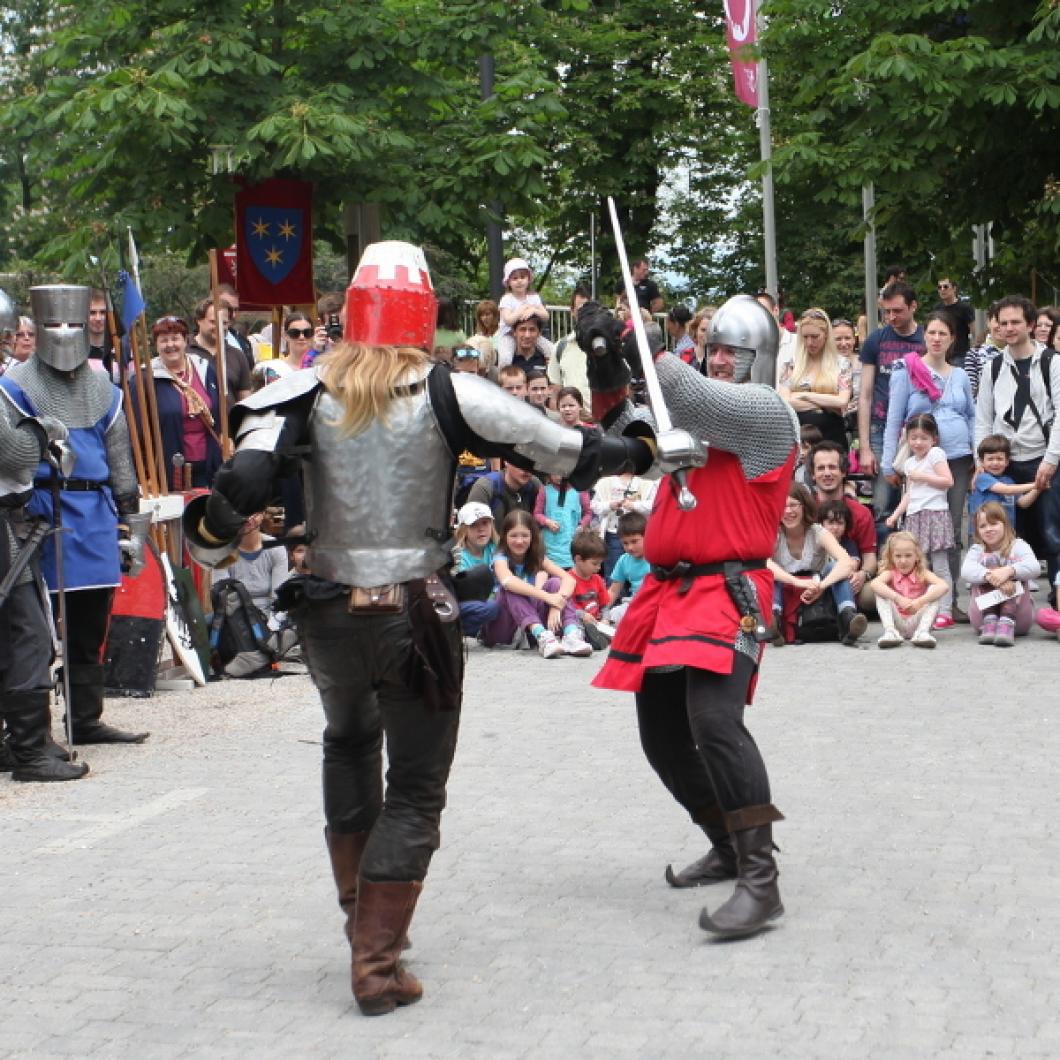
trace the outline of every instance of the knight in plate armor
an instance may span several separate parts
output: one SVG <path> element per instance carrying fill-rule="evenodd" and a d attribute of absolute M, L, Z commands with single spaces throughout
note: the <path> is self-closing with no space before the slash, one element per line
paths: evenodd
<path fill-rule="evenodd" d="M 438 837 L 461 706 L 463 663 L 458 611 L 447 584 L 455 459 L 464 449 L 567 476 L 578 490 L 630 460 L 643 471 L 652 463 L 652 446 L 639 439 L 563 428 L 485 379 L 431 363 L 437 305 L 423 252 L 407 243 L 385 242 L 367 247 L 348 289 L 345 341 L 312 366 L 287 376 L 237 405 L 232 413 L 237 452 L 218 474 L 212 493 L 188 506 L 184 526 L 193 556 L 207 567 L 222 564 L 231 555 L 245 518 L 267 506 L 275 477 L 291 474 L 302 457 L 310 576 L 292 578 L 277 603 L 294 618 L 324 710 L 323 763 L 325 838 L 352 951 L 352 990 L 363 1013 L 373 1016 L 419 1000 L 423 987 L 398 961 Z M 388 766 L 383 784 L 384 739 Z"/>
<path fill-rule="evenodd" d="M 70 656 L 62 661 L 69 669 L 73 739 L 76 744 L 142 743 L 148 733 L 128 733 L 101 721 L 104 704 L 104 651 L 112 599 L 122 573 L 121 517 L 137 512 L 139 494 L 121 392 L 105 373 L 93 369 L 88 361 L 89 343 L 87 328 L 91 288 L 72 285 L 49 285 L 30 288 L 30 300 L 38 334 L 35 354 L 0 377 L 4 397 L 23 417 L 50 416 L 62 423 L 69 433 L 68 444 L 76 455 L 76 476 L 58 473 L 45 461 L 40 462 L 27 512 L 53 523 L 53 473 L 59 474 L 63 536 L 63 572 L 67 620 L 64 642 Z M 41 567 L 55 607 L 59 583 L 54 542 L 50 537 L 41 548 Z"/>
<path fill-rule="evenodd" d="M 39 465 L 50 457 L 57 459 L 69 433 L 60 421 L 48 416 L 28 416 L 0 390 L 0 712 L 8 735 L 0 748 L 0 770 L 11 771 L 16 781 L 62 781 L 80 779 L 88 772 L 88 764 L 68 762 L 69 756 L 51 739 L 50 674 L 54 643 L 47 598 L 40 576 L 38 549 L 48 528 L 44 521 L 27 514 L 26 506 L 33 496 L 33 481 Z M 0 291 L 0 327 L 14 326 L 14 308 L 5 292 Z"/>
<path fill-rule="evenodd" d="M 711 852 L 683 871 L 665 873 L 672 886 L 685 887 L 736 879 L 735 894 L 711 916 L 705 909 L 699 922 L 704 929 L 729 938 L 752 934 L 783 913 L 773 852 L 772 823 L 783 818 L 772 802 L 764 760 L 744 723 L 744 708 L 752 699 L 764 641 L 771 636 L 762 617 L 772 614 L 772 578 L 765 561 L 772 555 L 797 452 L 798 424 L 789 406 L 765 382 L 772 381 L 779 336 L 774 318 L 750 296 L 736 296 L 714 315 L 708 340 L 708 379 L 664 349 L 661 341 L 648 345 L 674 426 L 710 447 L 706 464 L 685 471 L 696 505 L 682 511 L 676 481 L 661 482 L 643 546 L 652 567 L 619 626 L 606 663 L 593 682 L 598 687 L 635 692 L 642 749 L 663 783 L 711 841 Z M 639 352 L 596 304 L 581 307 L 577 328 L 579 347 L 592 351 L 589 367 L 595 406 L 609 408 L 604 421 L 612 430 L 643 411 L 617 399 L 631 374 L 639 374 Z M 690 466 L 685 459 L 670 460 L 664 435 L 658 436 L 659 462 L 663 470 Z"/>

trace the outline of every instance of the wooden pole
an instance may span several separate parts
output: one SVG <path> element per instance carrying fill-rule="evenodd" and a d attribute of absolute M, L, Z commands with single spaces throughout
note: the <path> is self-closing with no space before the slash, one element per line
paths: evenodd
<path fill-rule="evenodd" d="M 219 274 L 218 253 L 217 249 L 210 249 L 209 255 L 211 297 L 215 314 L 216 344 L 215 367 L 218 380 L 219 398 L 219 410 L 222 459 L 228 459 L 230 446 L 228 419 L 227 381 L 226 360 L 227 337 L 222 318 L 219 288 Z"/>
<path fill-rule="evenodd" d="M 116 320 L 109 290 L 105 288 L 109 333 L 111 337 L 111 352 L 118 369 L 135 468 L 138 482 L 145 495 L 149 497 L 154 496 L 153 484 L 146 471 L 141 444 L 138 420 L 141 410 L 132 403 L 127 369 L 122 362 L 120 344 L 117 338 Z"/>
<path fill-rule="evenodd" d="M 150 356 L 145 356 L 143 344 L 146 340 L 146 324 L 142 314 L 135 323 L 130 336 L 136 361 L 143 371 L 140 377 L 143 387 L 144 401 L 148 414 L 148 435 L 151 439 L 152 461 L 158 480 L 160 495 L 168 495 L 168 471 L 165 466 L 164 451 L 162 445 L 156 391 Z"/>
<path fill-rule="evenodd" d="M 273 358 L 278 360 L 281 356 L 281 352 L 283 341 L 282 333 L 283 313 L 283 306 L 273 306 L 272 313 Z"/>

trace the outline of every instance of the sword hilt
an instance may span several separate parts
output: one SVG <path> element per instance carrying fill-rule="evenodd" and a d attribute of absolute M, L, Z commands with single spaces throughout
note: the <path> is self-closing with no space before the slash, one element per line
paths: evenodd
<path fill-rule="evenodd" d="M 678 488 L 677 493 L 677 500 L 678 508 L 682 511 L 690 511 L 695 509 L 697 505 L 697 500 L 687 483 L 687 471 L 683 469 L 672 472 L 672 476 Z"/>

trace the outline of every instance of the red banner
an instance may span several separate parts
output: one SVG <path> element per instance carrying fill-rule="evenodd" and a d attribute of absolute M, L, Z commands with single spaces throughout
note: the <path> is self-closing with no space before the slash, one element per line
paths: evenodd
<path fill-rule="evenodd" d="M 315 299 L 312 258 L 312 187 L 311 183 L 281 179 L 271 179 L 259 184 L 242 188 L 235 196 L 236 224 L 236 271 L 237 287 L 242 305 L 269 306 L 313 303 Z"/>
<path fill-rule="evenodd" d="M 743 48 L 756 42 L 756 0 L 724 0 L 726 19 L 726 35 L 737 98 L 751 107 L 758 107 L 758 72 L 757 61 L 738 58 Z"/>

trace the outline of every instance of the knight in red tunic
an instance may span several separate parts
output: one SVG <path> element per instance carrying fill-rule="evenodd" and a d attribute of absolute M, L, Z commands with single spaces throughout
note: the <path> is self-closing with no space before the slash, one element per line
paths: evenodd
<path fill-rule="evenodd" d="M 671 481 L 661 483 L 646 533 L 645 554 L 653 567 L 619 625 L 607 662 L 592 683 L 597 687 L 635 692 L 642 747 L 662 782 L 712 841 L 707 855 L 677 874 L 667 867 L 668 882 L 680 888 L 736 879 L 735 894 L 712 915 L 704 909 L 699 922 L 704 929 L 729 938 L 752 934 L 783 913 L 773 852 L 772 823 L 784 818 L 773 804 L 765 764 L 744 722 L 744 710 L 752 696 L 766 633 L 762 617 L 771 614 L 772 578 L 764 562 L 772 554 L 797 451 L 798 423 L 790 408 L 772 388 L 752 381 L 772 379 L 779 335 L 773 316 L 750 296 L 730 299 L 713 318 L 709 338 L 708 379 L 670 353 L 655 354 L 656 370 L 674 424 L 710 446 L 707 464 L 688 473 L 687 481 L 698 502 L 693 511 L 681 511 Z M 616 344 L 583 308 L 579 317 L 579 345 L 603 358 L 620 356 Z M 615 406 L 609 417 L 611 429 L 627 429 L 632 407 Z"/>

